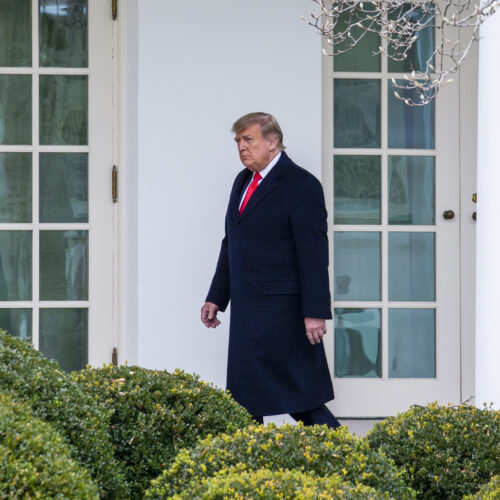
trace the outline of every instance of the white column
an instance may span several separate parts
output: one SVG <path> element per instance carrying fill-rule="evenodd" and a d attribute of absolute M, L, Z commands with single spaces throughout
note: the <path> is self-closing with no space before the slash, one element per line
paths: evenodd
<path fill-rule="evenodd" d="M 477 184 L 478 202 L 476 268 L 477 275 L 476 296 L 476 379 L 475 402 L 477 406 L 492 402 L 496 408 L 500 408 L 500 120 L 500 12 L 497 12 L 482 25 L 479 47 L 478 116 L 478 141 Z"/>

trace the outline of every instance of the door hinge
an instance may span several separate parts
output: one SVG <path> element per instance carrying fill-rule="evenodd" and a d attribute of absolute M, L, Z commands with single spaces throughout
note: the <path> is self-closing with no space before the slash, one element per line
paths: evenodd
<path fill-rule="evenodd" d="M 119 0 L 111 0 L 112 4 L 112 19 L 115 20 L 117 19 L 118 1 Z"/>
<path fill-rule="evenodd" d="M 118 172 L 117 167 L 118 166 L 114 165 L 112 171 L 112 197 L 113 203 L 117 203 L 118 199 Z"/>
<path fill-rule="evenodd" d="M 118 354 L 117 347 L 113 347 L 112 354 L 112 365 L 114 366 L 118 366 Z"/>

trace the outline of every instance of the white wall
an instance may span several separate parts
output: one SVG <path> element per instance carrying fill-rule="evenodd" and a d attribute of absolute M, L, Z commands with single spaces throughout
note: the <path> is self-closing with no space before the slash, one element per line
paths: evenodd
<path fill-rule="evenodd" d="M 498 54 L 500 50 L 500 13 L 495 13 L 481 28 L 481 38 L 479 46 L 478 121 L 477 229 L 476 250 L 476 382 L 475 404 L 480 407 L 484 403 L 494 403 L 495 408 L 500 409 L 500 372 L 497 367 L 500 356 L 500 332 L 498 314 L 500 299 L 500 232 L 499 228 L 500 212 L 499 196 L 500 184 L 500 175 L 498 147 L 500 132 L 498 117 L 500 113 L 500 105 L 498 83 L 500 79 L 500 68 L 498 64 Z"/>
<path fill-rule="evenodd" d="M 234 120 L 247 112 L 264 111 L 274 114 L 282 126 L 288 153 L 295 161 L 321 178 L 321 45 L 319 37 L 299 17 L 308 13 L 314 5 L 308 0 L 219 0 L 215 2 L 175 0 L 141 0 L 138 4 L 138 160 L 137 166 L 138 226 L 138 317 L 137 362 L 145 367 L 173 369 L 177 367 L 200 374 L 206 380 L 224 387 L 229 313 L 221 315 L 222 325 L 216 330 L 207 330 L 199 321 L 199 312 L 205 298 L 215 266 L 223 233 L 223 222 L 230 189 L 237 172 L 242 168 L 229 130 Z"/>

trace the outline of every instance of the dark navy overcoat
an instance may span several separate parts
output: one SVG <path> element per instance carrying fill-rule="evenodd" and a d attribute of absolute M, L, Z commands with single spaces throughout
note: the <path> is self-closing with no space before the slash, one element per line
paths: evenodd
<path fill-rule="evenodd" d="M 327 219 L 323 191 L 320 182 L 309 172 L 293 163 L 286 154 L 282 153 L 280 159 L 261 182 L 240 217 L 239 205 L 242 194 L 252 175 L 248 168 L 241 171 L 234 182 L 225 221 L 225 236 L 223 240 L 215 274 L 206 300 L 216 304 L 223 312 L 231 300 L 230 331 L 227 376 L 227 388 L 236 400 L 254 415 L 260 416 L 300 412 L 316 408 L 333 398 L 333 390 L 323 344 L 310 345 L 305 333 L 304 317 L 331 319 L 331 302 L 329 289 Z"/>

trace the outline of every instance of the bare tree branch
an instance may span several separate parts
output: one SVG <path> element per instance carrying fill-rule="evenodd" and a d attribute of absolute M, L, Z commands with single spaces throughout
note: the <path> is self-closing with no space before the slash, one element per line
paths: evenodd
<path fill-rule="evenodd" d="M 453 81 L 451 75 L 457 71 L 467 56 L 474 42 L 479 40 L 479 30 L 482 23 L 500 7 L 500 0 L 484 0 L 479 6 L 471 0 L 444 0 L 437 2 L 426 0 L 312 0 L 319 8 L 319 13 L 311 13 L 308 22 L 328 43 L 329 50 L 323 50 L 325 55 L 333 56 L 345 53 L 357 46 L 367 33 L 376 33 L 380 38 L 380 46 L 372 51 L 373 55 L 382 54 L 395 61 L 410 61 L 409 56 L 419 50 L 418 40 L 425 35 L 436 42 L 428 44 L 425 60 L 416 68 L 412 62 L 405 64 L 411 70 L 401 79 L 391 79 L 395 90 L 394 95 L 410 106 L 424 106 L 435 98 L 440 88 Z M 470 39 L 460 44 L 459 28 L 470 28 Z"/>

